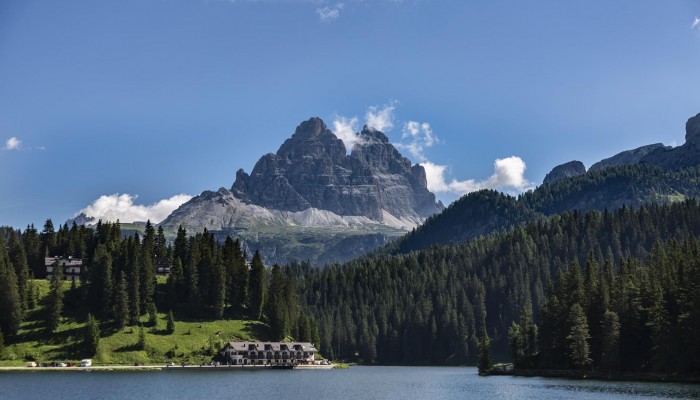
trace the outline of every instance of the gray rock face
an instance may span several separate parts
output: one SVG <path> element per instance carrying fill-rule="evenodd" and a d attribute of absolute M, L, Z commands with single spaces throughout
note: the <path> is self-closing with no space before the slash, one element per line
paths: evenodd
<path fill-rule="evenodd" d="M 298 126 L 292 137 L 286 140 L 275 154 L 267 154 L 258 161 L 249 175 L 240 169 L 231 190 L 235 197 L 245 202 L 271 209 L 296 212 L 312 208 L 330 211 L 340 216 L 365 216 L 375 220 L 383 220 L 385 211 L 398 218 L 424 218 L 442 210 L 442 206 L 428 190 L 424 168 L 419 165 L 412 166 L 410 161 L 402 156 L 381 132 L 366 128 L 359 133 L 360 137 L 351 154 L 347 155 L 343 142 L 334 135 L 319 118 L 312 118 Z"/>
<path fill-rule="evenodd" d="M 555 167 L 546 175 L 544 179 L 543 184 L 551 184 L 564 179 L 572 177 L 581 175 L 586 173 L 586 169 L 583 163 L 579 161 L 572 161 L 559 165 Z"/>
<path fill-rule="evenodd" d="M 642 158 L 640 162 L 645 163 L 653 164 L 666 169 L 676 170 L 700 164 L 700 114 L 688 119 L 686 126 L 685 144 L 674 148 L 659 148 Z"/>
<path fill-rule="evenodd" d="M 597 170 L 609 167 L 625 165 L 631 165 L 638 164 L 646 155 L 651 153 L 658 149 L 669 149 L 661 143 L 657 143 L 640 147 L 635 149 L 621 152 L 609 158 L 600 161 L 594 164 L 590 167 L 589 171 Z"/>

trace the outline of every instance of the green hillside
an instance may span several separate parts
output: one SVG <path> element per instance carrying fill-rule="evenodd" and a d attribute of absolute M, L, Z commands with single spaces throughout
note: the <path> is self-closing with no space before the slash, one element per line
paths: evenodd
<path fill-rule="evenodd" d="M 144 329 L 146 346 L 144 350 L 138 349 L 139 327 L 134 326 L 116 330 L 108 322 L 100 325 L 102 336 L 99 343 L 99 351 L 93 358 L 94 364 L 109 365 L 160 364 L 167 360 L 177 362 L 187 361 L 194 363 L 211 360 L 212 356 L 228 341 L 249 340 L 266 340 L 270 334 L 268 325 L 258 321 L 238 320 L 188 321 L 175 319 L 175 329 L 172 334 L 166 333 L 166 314 L 157 313 L 157 326 L 149 326 L 148 316 L 143 316 L 140 320 Z M 17 335 L 11 343 L 6 344 L 0 360 L 0 366 L 24 365 L 26 361 L 46 362 L 51 361 L 77 361 L 88 356 L 80 350 L 85 321 L 72 315 L 70 311 L 62 317 L 58 329 L 53 333 L 48 333 L 45 328 L 46 298 L 49 292 L 49 282 L 44 280 L 35 280 L 31 282 L 39 294 L 39 306 L 29 312 Z M 64 282 L 67 306 L 78 297 L 79 286 L 72 290 L 69 282 Z"/>
<path fill-rule="evenodd" d="M 646 204 L 667 204 L 687 199 L 700 197 L 700 165 L 677 171 L 671 171 L 647 164 L 612 167 L 593 171 L 582 175 L 562 180 L 552 184 L 544 184 L 516 198 L 491 190 L 485 190 L 468 194 L 452 204 L 442 213 L 428 219 L 423 225 L 386 247 L 383 251 L 393 254 L 406 253 L 438 244 L 454 244 L 463 243 L 481 235 L 505 231 L 523 223 L 541 220 L 548 216 L 560 214 L 567 211 L 615 210 L 624 206 L 636 208 Z"/>

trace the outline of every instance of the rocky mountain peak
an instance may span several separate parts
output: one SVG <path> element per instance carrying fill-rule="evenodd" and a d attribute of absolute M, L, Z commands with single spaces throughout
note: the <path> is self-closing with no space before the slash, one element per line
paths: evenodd
<path fill-rule="evenodd" d="M 658 148 L 641 159 L 640 163 L 646 163 L 655 165 L 665 169 L 676 170 L 700 164 L 700 114 L 688 119 L 685 128 L 686 132 L 685 137 L 686 141 L 683 145 L 672 148 L 668 147 Z"/>
<path fill-rule="evenodd" d="M 646 145 L 638 148 L 621 152 L 613 156 L 600 161 L 594 164 L 590 167 L 589 171 L 593 171 L 609 167 L 638 164 L 646 155 L 658 149 L 664 149 L 667 147 L 660 143 Z"/>
<path fill-rule="evenodd" d="M 342 140 L 338 139 L 333 132 L 328 129 L 323 121 L 319 117 L 314 117 L 306 121 L 301 123 L 296 129 L 294 134 L 284 142 L 277 152 L 277 156 L 287 158 L 291 160 L 297 160 L 306 157 L 340 159 L 346 156 L 346 149 Z"/>
<path fill-rule="evenodd" d="M 579 161 L 572 161 L 559 165 L 553 168 L 551 172 L 546 175 L 544 179 L 543 184 L 552 184 L 563 179 L 581 175 L 586 173 L 586 169 L 583 163 Z"/>
<path fill-rule="evenodd" d="M 686 136 L 685 134 L 686 143 L 695 147 L 700 147 L 700 113 L 695 116 L 690 118 L 689 118 L 686 124 Z"/>
<path fill-rule="evenodd" d="M 410 161 L 401 155 L 382 132 L 366 127 L 359 134 L 361 138 L 348 156 L 342 141 L 333 134 L 319 118 L 313 118 L 298 125 L 292 136 L 284 142 L 276 154 L 268 154 L 260 158 L 249 175 L 239 169 L 232 189 L 233 195 L 246 202 L 271 209 L 296 212 L 312 208 L 327 210 L 342 216 L 364 216 L 380 221 L 386 217 L 385 212 L 396 218 L 416 221 L 440 211 L 443 207 L 428 190 L 423 167 L 419 165 L 412 166 Z"/>
<path fill-rule="evenodd" d="M 365 124 L 360 134 L 361 140 L 371 143 L 377 141 L 383 143 L 389 143 L 388 137 L 382 132 L 366 125 Z"/>

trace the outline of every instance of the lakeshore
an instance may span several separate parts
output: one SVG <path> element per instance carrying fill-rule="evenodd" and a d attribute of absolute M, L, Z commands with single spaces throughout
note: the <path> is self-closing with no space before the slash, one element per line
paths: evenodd
<path fill-rule="evenodd" d="M 157 365 L 140 365 L 126 366 L 120 365 L 104 366 L 96 365 L 98 366 L 82 367 L 77 366 L 71 367 L 40 367 L 10 366 L 0 367 L 0 373 L 5 372 L 66 372 L 115 371 L 208 371 L 235 370 L 253 370 L 282 369 L 274 366 L 264 365 L 184 365 L 169 366 Z M 330 364 L 326 365 L 299 365 L 285 369 L 304 370 L 322 370 L 337 369 L 341 367 L 337 364 Z"/>
<path fill-rule="evenodd" d="M 632 382 L 660 382 L 700 384 L 700 376 L 686 376 L 678 374 L 668 374 L 649 372 L 621 372 L 574 370 L 545 370 L 515 369 L 509 368 L 497 367 L 483 376 L 509 376 L 528 377 L 551 378 L 575 380 L 592 380 L 609 381 Z"/>

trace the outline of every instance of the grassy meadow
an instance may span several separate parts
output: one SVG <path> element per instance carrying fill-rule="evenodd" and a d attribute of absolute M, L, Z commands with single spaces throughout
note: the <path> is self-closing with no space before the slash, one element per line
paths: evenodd
<path fill-rule="evenodd" d="M 242 320 L 227 320 L 205 321 L 179 320 L 175 313 L 175 331 L 171 335 L 166 332 L 166 314 L 158 313 L 156 326 L 149 326 L 147 314 L 140 318 L 145 334 L 145 351 L 138 348 L 139 327 L 135 326 L 117 330 L 107 322 L 100 325 L 101 336 L 98 353 L 93 357 L 93 364 L 100 365 L 163 364 L 165 361 L 199 363 L 207 361 L 228 341 L 263 340 L 269 335 L 268 325 L 258 321 Z M 44 280 L 33 280 L 34 284 L 38 289 L 39 299 L 37 308 L 28 312 L 26 320 L 22 324 L 17 337 L 7 339 L 0 358 L 0 366 L 10 366 L 25 365 L 26 361 L 47 362 L 54 361 L 75 362 L 86 356 L 79 351 L 85 324 L 84 315 L 71 315 L 70 311 L 81 309 L 77 288 L 72 291 L 70 282 L 65 282 L 64 311 L 59 328 L 53 334 L 46 331 L 44 300 L 49 291 L 49 283 Z"/>

